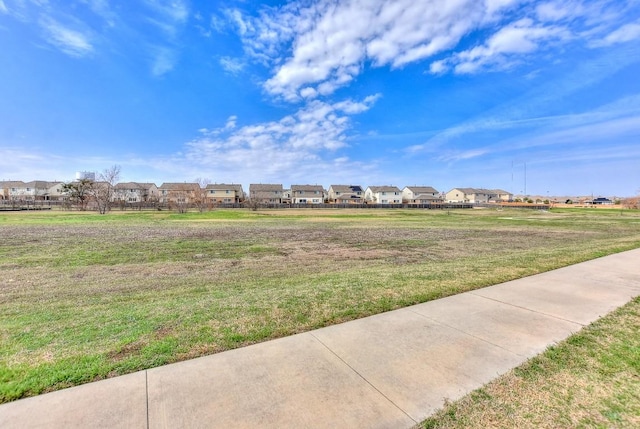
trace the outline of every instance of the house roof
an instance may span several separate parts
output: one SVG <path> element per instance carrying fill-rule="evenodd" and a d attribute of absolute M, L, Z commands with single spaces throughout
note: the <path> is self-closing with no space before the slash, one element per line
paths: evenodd
<path fill-rule="evenodd" d="M 200 185 L 196 183 L 163 183 L 158 189 L 166 190 L 183 191 L 192 191 L 190 190 L 201 191 Z"/>
<path fill-rule="evenodd" d="M 395 186 L 369 186 L 369 188 L 372 192 L 376 193 L 381 192 L 401 192 L 399 188 Z"/>
<path fill-rule="evenodd" d="M 15 188 L 20 187 L 25 187 L 25 182 L 21 181 L 1 181 L 0 183 L 0 187 L 6 188 L 10 188 L 15 187 Z"/>
<path fill-rule="evenodd" d="M 292 192 L 305 191 L 313 192 L 317 191 L 320 192 L 324 192 L 324 189 L 322 185 L 291 185 L 291 190 Z"/>
<path fill-rule="evenodd" d="M 49 187 L 49 182 L 45 181 L 44 181 L 34 180 L 36 181 L 31 181 L 24 184 L 27 187 L 34 188 L 45 189 Z"/>
<path fill-rule="evenodd" d="M 156 185 L 152 183 L 127 182 L 121 182 L 123 183 L 119 183 L 114 186 L 115 189 L 148 189 Z"/>
<path fill-rule="evenodd" d="M 347 193 L 352 192 L 363 192 L 362 186 L 358 185 L 331 185 L 330 188 L 331 189 L 335 192 Z"/>
<path fill-rule="evenodd" d="M 405 189 L 409 189 L 411 191 L 415 194 L 432 194 L 440 192 L 438 191 L 433 187 L 425 186 L 406 186 Z"/>
<path fill-rule="evenodd" d="M 242 185 L 238 184 L 224 184 L 220 183 L 222 184 L 208 184 L 206 187 L 207 190 L 233 190 L 235 191 L 242 192 Z"/>
<path fill-rule="evenodd" d="M 429 193 L 427 194 L 420 194 L 414 195 L 414 200 L 439 200 L 441 199 L 439 196 Z"/>
<path fill-rule="evenodd" d="M 282 184 L 250 184 L 249 188 L 251 193 L 252 192 L 267 192 L 272 191 L 270 192 L 277 191 L 282 192 L 283 188 Z"/>
<path fill-rule="evenodd" d="M 457 190 L 464 193 L 465 194 L 495 194 L 496 192 L 497 191 L 480 188 L 453 188 L 450 192 L 454 190 Z"/>
<path fill-rule="evenodd" d="M 363 196 L 362 195 L 358 195 L 354 193 L 345 192 L 338 196 L 336 196 L 336 200 L 362 200 Z"/>

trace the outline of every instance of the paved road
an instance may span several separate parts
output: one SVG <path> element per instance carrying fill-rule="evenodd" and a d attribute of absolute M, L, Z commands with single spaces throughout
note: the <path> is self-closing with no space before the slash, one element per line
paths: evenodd
<path fill-rule="evenodd" d="M 442 406 L 445 398 L 453 400 L 483 385 L 640 294 L 640 248 L 541 274 L 350 322 L 210 356 L 165 366 L 0 405 L 0 428 L 282 428 L 410 428 Z"/>

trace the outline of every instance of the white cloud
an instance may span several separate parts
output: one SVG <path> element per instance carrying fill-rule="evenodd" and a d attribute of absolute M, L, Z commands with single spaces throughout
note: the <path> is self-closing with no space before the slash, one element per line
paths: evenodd
<path fill-rule="evenodd" d="M 227 72 L 231 74 L 236 75 L 240 73 L 244 69 L 245 65 L 241 59 L 228 57 L 222 57 L 219 61 L 223 69 Z"/>
<path fill-rule="evenodd" d="M 226 10 L 226 15 L 235 25 L 248 55 L 272 68 L 271 76 L 263 83 L 267 93 L 292 101 L 329 95 L 352 82 L 368 67 L 398 67 L 432 58 L 430 73 L 441 74 L 449 71 L 468 73 L 512 67 L 541 51 L 548 54 L 551 47 L 576 42 L 585 44 L 618 26 L 626 19 L 625 11 L 632 6 L 613 0 L 589 1 L 585 0 L 549 1 L 533 4 L 527 0 L 394 0 L 346 0 L 338 2 L 327 0 L 291 1 L 282 7 L 263 8 L 254 16 L 247 16 L 235 9 Z M 458 52 L 451 52 L 466 36 L 477 39 L 476 47 Z M 636 37 L 635 27 L 628 27 L 610 37 L 616 41 Z M 447 58 L 435 59 L 440 54 L 447 54 Z"/>
<path fill-rule="evenodd" d="M 65 26 L 59 22 L 49 17 L 43 17 L 40 21 L 41 28 L 46 32 L 46 41 L 68 55 L 75 57 L 82 57 L 91 54 L 94 49 L 90 41 L 89 35 L 78 30 L 72 29 Z"/>
<path fill-rule="evenodd" d="M 8 7 L 7 9 L 6 5 L 5 5 L 3 0 L 0 0 L 0 13 L 3 13 L 8 14 L 9 12 Z"/>
<path fill-rule="evenodd" d="M 190 163 L 207 166 L 216 171 L 236 172 L 239 176 L 254 175 L 258 172 L 264 173 L 263 180 L 275 177 L 289 176 L 293 173 L 323 167 L 333 171 L 331 164 L 335 161 L 344 162 L 344 156 L 334 155 L 337 150 L 347 146 L 347 133 L 350 128 L 350 115 L 361 113 L 370 108 L 379 96 L 374 94 L 361 101 L 348 100 L 331 104 L 314 99 L 296 112 L 279 120 L 252 125 L 237 127 L 238 117 L 231 116 L 224 127 L 212 130 L 203 130 L 203 136 L 188 143 L 185 157 Z"/>
<path fill-rule="evenodd" d="M 520 59 L 522 55 L 537 51 L 545 44 L 555 41 L 571 38 L 567 30 L 561 27 L 536 25 L 531 19 L 525 18 L 503 28 L 490 37 L 485 44 L 456 54 L 446 61 L 453 66 L 455 72 L 460 74 L 477 72 L 485 68 L 506 68 Z"/>
<path fill-rule="evenodd" d="M 176 52 L 172 49 L 167 47 L 159 46 L 151 48 L 152 61 L 151 68 L 152 74 L 157 77 L 161 76 L 169 72 L 174 68 L 177 61 L 177 56 Z"/>
<path fill-rule="evenodd" d="M 144 2 L 149 8 L 153 10 L 166 21 L 172 22 L 177 24 L 181 24 L 187 21 L 189 14 L 189 9 L 187 3 L 181 0 L 144 0 Z"/>
<path fill-rule="evenodd" d="M 590 45 L 593 47 L 603 47 L 610 46 L 614 44 L 628 42 L 633 40 L 640 39 L 640 20 L 635 22 L 626 24 L 610 33 L 605 37 L 601 40 L 595 41 Z"/>

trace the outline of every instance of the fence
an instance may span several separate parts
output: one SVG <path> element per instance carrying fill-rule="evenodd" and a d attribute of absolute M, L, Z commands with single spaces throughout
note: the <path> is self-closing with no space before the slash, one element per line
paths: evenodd
<path fill-rule="evenodd" d="M 466 203 L 455 203 L 435 202 L 426 204 L 303 204 L 281 203 L 261 203 L 253 205 L 248 203 L 222 203 L 210 204 L 205 206 L 189 205 L 188 210 L 201 209 L 205 211 L 219 208 L 232 209 L 348 209 L 415 209 L 438 210 L 469 209 L 481 207 L 488 208 L 498 208 L 503 207 L 522 208 L 538 210 L 548 210 L 551 205 L 539 204 L 513 204 L 503 205 L 499 203 L 486 203 L 482 204 Z M 5 211 L 40 210 L 49 210 L 53 208 L 72 210 L 78 209 L 67 201 L 40 201 L 0 200 L 0 210 Z M 175 206 L 153 202 L 119 203 L 114 201 L 111 206 L 111 210 L 176 210 Z M 96 209 L 90 205 L 86 209 L 90 211 Z"/>

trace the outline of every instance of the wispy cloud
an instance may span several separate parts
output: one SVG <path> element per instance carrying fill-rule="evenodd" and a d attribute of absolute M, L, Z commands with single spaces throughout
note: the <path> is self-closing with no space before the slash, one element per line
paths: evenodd
<path fill-rule="evenodd" d="M 223 69 L 228 73 L 235 75 L 239 74 L 245 67 L 245 63 L 241 59 L 229 57 L 222 57 L 219 61 Z"/>
<path fill-rule="evenodd" d="M 0 13 L 8 14 L 9 12 L 8 8 L 6 6 L 3 0 L 0 0 Z"/>
<path fill-rule="evenodd" d="M 41 28 L 46 32 L 46 41 L 66 54 L 75 57 L 81 57 L 89 55 L 94 51 L 93 45 L 91 43 L 89 35 L 79 30 L 69 28 L 50 17 L 43 17 L 40 21 Z"/>
<path fill-rule="evenodd" d="M 335 171 L 335 163 L 344 164 L 350 162 L 344 155 L 336 151 L 349 145 L 347 133 L 351 126 L 350 116 L 366 111 L 374 104 L 379 96 L 373 95 L 361 101 L 347 100 L 331 104 L 316 100 L 309 103 L 294 113 L 279 120 L 238 127 L 238 118 L 234 116 L 230 117 L 224 127 L 211 130 L 202 128 L 200 137 L 186 145 L 185 157 L 191 164 L 206 166 L 216 171 L 233 172 L 241 177 L 250 177 L 259 172 L 263 175 L 261 180 L 266 180 L 270 178 L 289 177 L 296 172 L 325 168 L 329 171 Z"/>
<path fill-rule="evenodd" d="M 569 31 L 565 28 L 554 26 L 546 26 L 537 24 L 529 18 L 524 18 L 502 28 L 494 34 L 482 45 L 457 53 L 445 60 L 441 60 L 431 64 L 431 71 L 435 73 L 442 73 L 453 67 L 454 71 L 459 74 L 474 73 L 484 69 L 502 69 L 507 68 L 518 62 L 523 55 L 540 50 L 543 45 L 554 42 L 565 41 L 571 38 Z"/>
<path fill-rule="evenodd" d="M 177 61 L 177 54 L 175 50 L 171 48 L 163 46 L 151 46 L 152 64 L 151 71 L 154 76 L 159 77 L 171 71 L 174 67 Z"/>
<path fill-rule="evenodd" d="M 608 34 L 600 40 L 596 40 L 591 43 L 591 47 L 605 47 L 620 43 L 629 42 L 640 38 L 640 21 L 626 24 Z"/>

